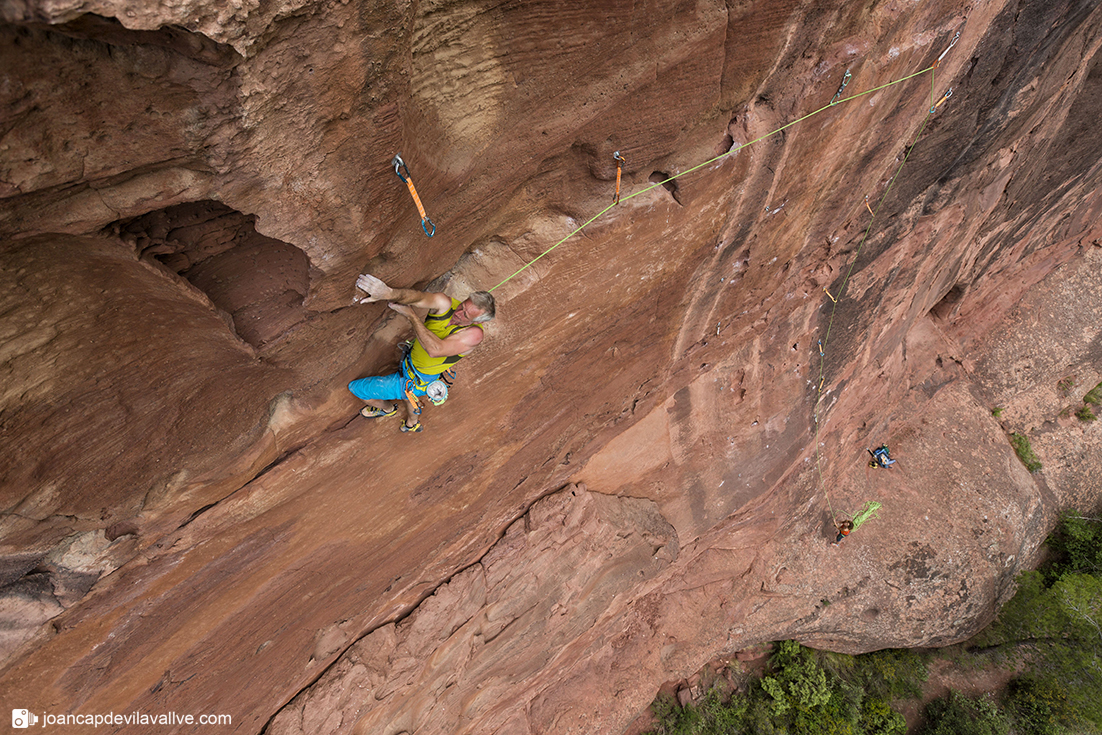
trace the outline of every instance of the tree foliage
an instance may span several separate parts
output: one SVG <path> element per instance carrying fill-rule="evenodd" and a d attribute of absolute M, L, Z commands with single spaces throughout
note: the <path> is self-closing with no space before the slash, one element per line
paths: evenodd
<path fill-rule="evenodd" d="M 926 715 L 926 724 L 921 735 L 1007 735 L 1010 729 L 1010 723 L 995 704 L 985 699 L 970 699 L 952 690 L 948 696 L 934 701 L 927 706 Z"/>
<path fill-rule="evenodd" d="M 766 673 L 745 691 L 726 697 L 719 687 L 712 688 L 699 706 L 679 707 L 672 698 L 659 699 L 652 707 L 660 723 L 656 735 L 901 735 L 906 732 L 904 717 L 890 707 L 896 678 L 910 681 L 903 687 L 910 691 L 914 680 L 925 680 L 925 663 L 913 652 L 881 652 L 854 657 L 817 651 L 801 646 L 793 640 L 777 643 Z"/>
<path fill-rule="evenodd" d="M 1097 575 L 1102 571 L 1102 520 L 1086 517 L 1075 511 L 1065 513 L 1056 529 L 1045 542 L 1056 556 L 1045 568 L 1046 583 L 1050 585 L 1061 576 L 1070 573 Z"/>
<path fill-rule="evenodd" d="M 1008 689 L 1007 706 L 1013 717 L 1017 731 L 1023 735 L 1066 735 L 1070 731 L 1061 723 L 1074 719 L 1072 709 L 1065 690 L 1054 687 L 1049 683 L 1041 681 L 1030 674 L 1013 680 Z"/>
<path fill-rule="evenodd" d="M 1027 665 L 1027 673 L 1013 683 L 1008 691 L 1007 705 L 1021 732 L 1051 735 L 1068 730 L 1097 732 L 1102 726 L 1102 522 L 1071 512 L 1065 515 L 1047 542 L 1052 558 L 1040 569 L 1019 574 L 1017 594 L 1002 609 L 996 621 L 975 640 L 978 646 L 1011 646 L 1020 651 Z"/>
<path fill-rule="evenodd" d="M 775 670 L 774 674 L 763 677 L 760 685 L 773 699 L 773 714 L 778 716 L 790 713 L 797 717 L 818 710 L 828 703 L 831 697 L 831 687 L 827 680 L 825 671 L 813 660 L 808 651 L 794 641 L 782 641 L 771 661 Z"/>

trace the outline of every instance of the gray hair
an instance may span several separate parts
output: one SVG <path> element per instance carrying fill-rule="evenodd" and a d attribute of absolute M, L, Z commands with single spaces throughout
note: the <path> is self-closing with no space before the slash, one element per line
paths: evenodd
<path fill-rule="evenodd" d="M 486 322 L 495 318 L 495 301 L 493 295 L 485 291 L 478 291 L 470 294 L 468 298 L 476 308 L 478 308 L 482 313 L 472 321 L 476 323 Z"/>

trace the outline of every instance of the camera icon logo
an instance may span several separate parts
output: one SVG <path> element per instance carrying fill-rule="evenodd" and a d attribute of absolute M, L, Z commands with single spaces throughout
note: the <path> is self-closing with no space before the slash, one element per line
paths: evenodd
<path fill-rule="evenodd" d="M 12 728 L 27 728 L 38 723 L 38 716 L 30 712 L 26 709 L 12 709 Z"/>

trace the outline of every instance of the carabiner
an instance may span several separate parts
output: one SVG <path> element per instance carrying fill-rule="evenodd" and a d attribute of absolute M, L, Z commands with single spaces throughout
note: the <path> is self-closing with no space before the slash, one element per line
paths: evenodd
<path fill-rule="evenodd" d="M 951 87 L 942 97 L 937 103 L 930 108 L 929 113 L 931 114 L 935 113 L 937 109 L 943 105 L 953 94 L 953 90 Z"/>
<path fill-rule="evenodd" d="M 959 40 L 961 32 L 958 30 L 947 48 L 942 52 L 934 63 L 933 68 L 938 68 L 942 60 Z"/>
<path fill-rule="evenodd" d="M 845 73 L 841 84 L 838 90 L 832 99 L 829 105 L 834 105 L 841 94 L 847 85 L 851 78 L 851 72 L 847 69 Z"/>
<path fill-rule="evenodd" d="M 410 176 L 408 169 L 404 161 L 398 153 L 392 160 L 392 165 L 396 174 L 404 183 L 408 183 Z M 400 169 L 405 168 L 405 175 L 403 175 Z"/>

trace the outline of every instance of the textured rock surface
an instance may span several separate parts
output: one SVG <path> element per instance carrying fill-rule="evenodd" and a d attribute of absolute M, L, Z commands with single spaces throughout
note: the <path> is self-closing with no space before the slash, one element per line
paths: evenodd
<path fill-rule="evenodd" d="M 783 2 L 608 3 L 346 2 L 133 4 L 18 0 L 0 4 L 0 358 L 0 600 L 3 692 L 36 712 L 227 712 L 239 732 L 510 733 L 622 732 L 662 685 L 763 641 L 789 637 L 845 651 L 952 642 L 988 621 L 1065 503 L 1094 503 L 1102 486 L 1102 429 L 1069 413 L 1102 377 L 1099 208 L 1102 10 L 1088 0 L 903 3 Z M 351 305 L 354 275 L 367 269 L 398 285 L 434 283 L 455 293 L 493 286 L 599 213 L 612 201 L 616 149 L 625 155 L 624 201 L 499 289 L 501 317 L 462 368 L 452 399 L 428 411 L 422 436 L 358 419 L 346 380 L 390 368 L 403 327 L 380 305 Z M 837 105 L 759 142 L 750 142 L 829 103 L 848 69 L 847 94 L 868 91 L 929 67 L 961 29 L 960 39 L 938 70 Z M 877 499 L 881 514 L 838 548 L 829 546 L 831 515 L 850 513 Z M 439 233 L 429 241 L 389 160 L 401 151 Z M 1005 439 L 1011 430 L 1030 436 L 1044 468 L 1029 474 Z M 866 448 L 887 441 L 900 464 L 888 471 L 866 468 Z M 652 185 L 730 150 L 728 155 L 661 187 Z M 954 96 L 932 116 L 926 111 L 949 86 Z"/>
<path fill-rule="evenodd" d="M 476 717 L 486 731 L 517 730 L 526 698 L 513 682 L 528 679 L 536 689 L 555 685 L 555 672 L 574 665 L 587 648 L 576 642 L 596 624 L 618 614 L 638 585 L 647 583 L 677 558 L 676 536 L 650 501 L 591 494 L 582 486 L 572 486 L 535 503 L 524 517 L 515 521 L 479 563 L 461 571 L 400 623 L 384 625 L 355 643 L 316 685 L 305 691 L 276 717 L 268 732 L 381 732 L 396 726 L 409 730 L 457 731 Z"/>

